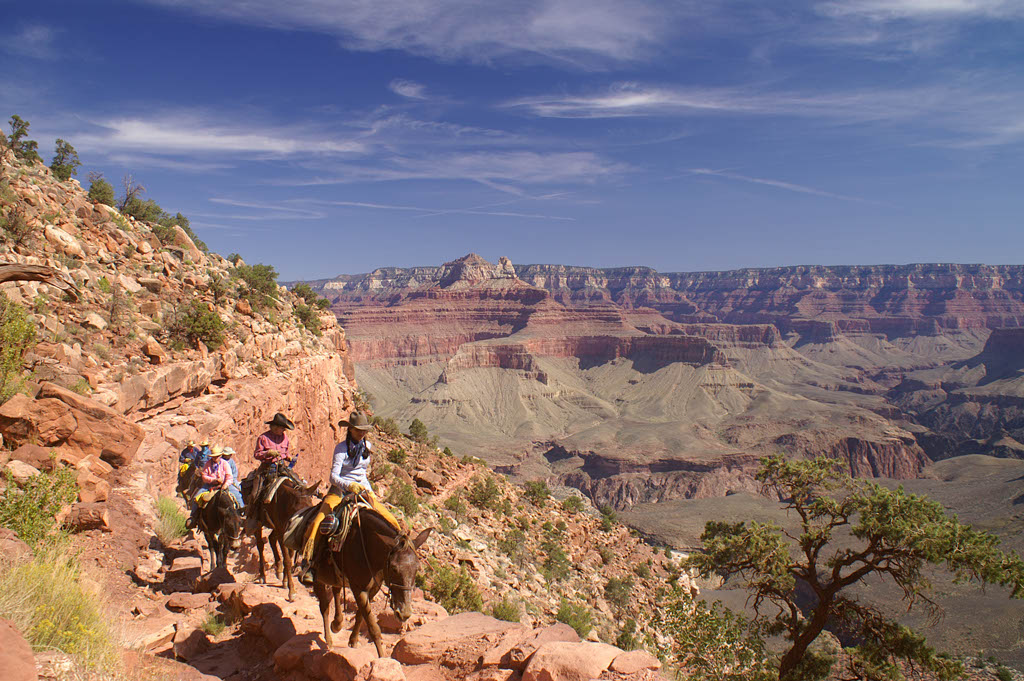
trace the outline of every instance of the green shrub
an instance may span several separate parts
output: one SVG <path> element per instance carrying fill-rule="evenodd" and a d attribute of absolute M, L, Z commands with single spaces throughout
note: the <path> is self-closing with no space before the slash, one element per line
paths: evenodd
<path fill-rule="evenodd" d="M 556 620 L 572 627 L 581 638 L 585 638 L 590 632 L 592 628 L 592 615 L 588 608 L 582 603 L 572 603 L 568 599 L 563 597 L 561 600 L 559 609 L 556 614 Z"/>
<path fill-rule="evenodd" d="M 201 629 L 209 635 L 215 637 L 221 634 L 226 627 L 226 623 L 222 620 L 220 616 L 211 612 L 206 617 L 201 624 Z"/>
<path fill-rule="evenodd" d="M 168 331 L 172 339 L 195 346 L 196 342 L 202 342 L 211 350 L 218 349 L 223 342 L 226 325 L 216 312 L 209 309 L 206 304 L 194 297 L 184 309 L 177 308 Z"/>
<path fill-rule="evenodd" d="M 406 463 L 408 456 L 404 449 L 398 447 L 390 450 L 387 455 L 388 461 L 400 466 Z"/>
<path fill-rule="evenodd" d="M 634 568 L 634 572 L 640 577 L 644 579 L 648 579 L 651 577 L 651 573 L 650 566 L 645 563 L 641 563 Z"/>
<path fill-rule="evenodd" d="M 96 595 L 82 588 L 79 563 L 63 541 L 39 545 L 30 561 L 12 564 L 0 561 L 0 618 L 11 620 L 16 629 L 22 631 L 34 650 L 59 650 L 72 656 L 77 664 L 88 670 L 113 671 L 119 663 L 119 651 L 110 627 L 111 620 Z M 101 678 L 110 678 L 106 673 Z"/>
<path fill-rule="evenodd" d="M 467 512 L 467 507 L 458 493 L 454 493 L 445 499 L 443 506 L 447 510 L 451 511 L 458 516 L 464 516 Z"/>
<path fill-rule="evenodd" d="M 482 598 L 478 589 L 465 566 L 455 567 L 441 563 L 431 556 L 428 560 L 429 568 L 423 576 L 421 582 L 425 591 L 451 614 L 467 611 L 480 611 L 482 607 Z"/>
<path fill-rule="evenodd" d="M 127 199 L 120 211 L 122 215 L 129 216 L 141 221 L 148 222 L 157 222 L 164 213 L 163 209 L 152 199 L 143 199 L 138 196 L 132 196 Z"/>
<path fill-rule="evenodd" d="M 422 443 L 426 442 L 429 437 L 428 429 L 417 417 L 410 423 L 409 430 L 409 437 L 415 441 Z"/>
<path fill-rule="evenodd" d="M 601 519 L 600 523 L 600 527 L 602 531 L 607 532 L 611 532 L 615 526 L 614 522 L 610 516 L 604 515 Z"/>
<path fill-rule="evenodd" d="M 542 564 L 541 572 L 549 582 L 557 580 L 560 581 L 565 579 L 569 576 L 571 569 L 571 564 L 567 555 L 558 541 L 558 537 L 551 536 L 542 543 L 541 548 L 545 551 L 546 555 L 545 559 Z"/>
<path fill-rule="evenodd" d="M 526 535 L 521 529 L 509 529 L 505 534 L 497 543 L 499 550 L 508 556 L 514 565 L 521 569 L 530 563 L 532 555 L 527 546 Z"/>
<path fill-rule="evenodd" d="M 87 395 L 92 393 L 92 387 L 86 378 L 81 377 L 69 388 L 74 392 L 81 395 Z"/>
<path fill-rule="evenodd" d="M 30 125 L 29 122 L 22 119 L 17 115 L 13 115 L 9 121 L 11 130 L 4 145 L 13 151 L 18 159 L 33 162 L 42 160 L 38 153 L 38 143 L 34 140 L 26 139 Z"/>
<path fill-rule="evenodd" d="M 468 495 L 469 502 L 480 509 L 487 510 L 496 510 L 500 505 L 500 489 L 496 480 L 492 475 L 485 475 L 476 477 L 470 487 Z"/>
<path fill-rule="evenodd" d="M 572 494 L 562 501 L 562 507 L 563 510 L 571 514 L 575 514 L 581 512 L 584 508 L 584 503 L 582 498 L 576 494 Z"/>
<path fill-rule="evenodd" d="M 0 292 L 0 404 L 5 402 L 23 389 L 25 382 L 23 358 L 26 351 L 34 345 L 36 334 L 34 325 L 23 307 L 9 300 L 4 294 Z"/>
<path fill-rule="evenodd" d="M 419 500 L 412 486 L 406 483 L 397 480 L 391 487 L 386 500 L 391 504 L 401 509 L 406 517 L 411 517 L 417 514 L 419 510 Z"/>
<path fill-rule="evenodd" d="M 620 648 L 627 651 L 639 648 L 639 642 L 636 635 L 637 624 L 634 618 L 628 618 L 616 639 L 615 645 Z"/>
<path fill-rule="evenodd" d="M 311 307 L 302 303 L 298 303 L 293 308 L 293 313 L 302 325 L 314 335 L 318 337 L 322 335 L 321 327 L 318 313 Z"/>
<path fill-rule="evenodd" d="M 996 676 L 999 681 L 1013 681 L 1014 679 L 1013 675 L 1008 668 L 1003 666 L 999 666 L 996 671 Z"/>
<path fill-rule="evenodd" d="M 392 437 L 398 437 L 400 434 L 400 429 L 396 421 L 392 418 L 383 418 L 376 416 L 371 418 L 371 423 L 381 432 Z"/>
<path fill-rule="evenodd" d="M 604 594 L 607 601 L 621 608 L 626 607 L 629 603 L 634 584 L 632 578 L 628 577 L 618 578 L 614 576 L 608 579 L 604 588 Z"/>
<path fill-rule="evenodd" d="M 543 507 L 550 496 L 550 491 L 545 481 L 529 481 L 524 484 L 525 491 L 524 495 L 535 505 L 539 507 Z"/>
<path fill-rule="evenodd" d="M 455 455 L 454 454 L 450 448 L 446 446 L 444 448 L 442 453 L 447 457 L 452 457 Z"/>
<path fill-rule="evenodd" d="M 456 527 L 456 523 L 452 520 L 446 516 L 442 515 L 439 518 L 439 523 L 441 532 L 445 534 L 449 534 Z"/>
<path fill-rule="evenodd" d="M 16 246 L 25 244 L 29 239 L 38 229 L 30 225 L 25 215 L 23 207 L 19 204 L 11 207 L 5 216 L 0 217 L 0 230 L 5 240 Z"/>
<path fill-rule="evenodd" d="M 74 147 L 63 139 L 57 138 L 56 143 L 55 155 L 52 160 L 50 167 L 54 177 L 63 182 L 69 180 L 77 171 L 81 164 L 79 157 Z"/>
<path fill-rule="evenodd" d="M 174 499 L 162 495 L 156 502 L 156 509 L 158 521 L 154 531 L 159 540 L 166 546 L 172 543 L 186 534 L 186 519 Z"/>
<path fill-rule="evenodd" d="M 519 603 L 506 595 L 501 600 L 493 604 L 489 614 L 496 619 L 509 622 L 520 622 L 522 617 Z"/>
<path fill-rule="evenodd" d="M 35 545 L 57 532 L 55 516 L 61 509 L 75 501 L 78 495 L 77 481 L 74 472 L 64 467 L 59 467 L 52 472 L 44 472 L 30 478 L 20 486 L 16 483 L 10 473 L 6 473 L 6 488 L 0 496 L 0 526 L 13 530 L 26 544 Z"/>
<path fill-rule="evenodd" d="M 102 292 L 106 294 L 110 293 L 112 289 L 112 285 L 106 276 L 102 276 L 96 283 L 98 289 Z"/>
<path fill-rule="evenodd" d="M 668 601 L 663 605 L 655 623 L 656 627 L 671 639 L 667 653 L 670 660 L 686 667 L 690 679 L 705 681 L 778 681 L 777 661 L 768 652 L 757 628 L 741 616 L 730 612 L 719 600 L 711 605 L 695 599 L 681 589 L 673 589 Z"/>
<path fill-rule="evenodd" d="M 609 564 L 614 557 L 614 551 L 610 548 L 606 546 L 603 546 L 598 549 L 598 551 L 604 565 Z"/>
<path fill-rule="evenodd" d="M 88 198 L 93 201 L 112 207 L 115 205 L 115 195 L 113 186 L 99 173 L 90 173 L 89 178 L 91 183 L 88 193 Z"/>
<path fill-rule="evenodd" d="M 247 286 L 240 289 L 239 295 L 247 299 L 256 307 L 262 309 L 267 307 L 274 302 L 277 296 L 277 278 L 278 274 L 272 266 L 264 264 L 244 265 L 235 266 L 234 273 L 245 282 Z"/>

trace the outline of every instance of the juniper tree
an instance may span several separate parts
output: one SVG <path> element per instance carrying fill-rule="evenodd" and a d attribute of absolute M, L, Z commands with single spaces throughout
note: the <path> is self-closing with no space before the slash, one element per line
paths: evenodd
<path fill-rule="evenodd" d="M 62 139 L 58 138 L 56 142 L 55 154 L 51 162 L 50 168 L 54 176 L 61 181 L 66 181 L 76 174 L 78 169 L 81 165 L 78 154 L 72 145 Z"/>
<path fill-rule="evenodd" d="M 10 134 L 7 139 L 6 146 L 13 151 L 19 159 L 32 161 L 41 159 L 38 153 L 38 143 L 34 140 L 26 139 L 30 125 L 28 121 L 26 121 L 17 115 L 12 115 L 9 122 L 11 130 Z"/>
<path fill-rule="evenodd" d="M 92 200 L 112 207 L 115 203 L 115 196 L 113 187 L 104 177 L 101 172 L 91 171 L 88 175 L 90 186 L 88 193 L 88 197 Z"/>
<path fill-rule="evenodd" d="M 956 580 L 1009 587 L 1012 598 L 1024 598 L 1024 563 L 1017 555 L 1000 552 L 998 537 L 975 529 L 948 515 L 939 503 L 907 492 L 902 487 L 892 490 L 870 481 L 852 479 L 836 461 L 825 458 L 790 462 L 778 455 L 764 458 L 757 477 L 768 494 L 777 496 L 799 521 L 799 534 L 793 534 L 769 522 L 708 523 L 702 536 L 703 552 L 692 556 L 687 563 L 704 575 L 738 576 L 751 592 L 757 620 L 766 625 L 767 633 L 784 635 L 789 643 L 778 664 L 781 681 L 820 678 L 828 670 L 808 649 L 826 627 L 864 643 L 852 651 L 850 666 L 858 678 L 882 681 L 903 678 L 898 665 L 903 660 L 950 679 L 960 672 L 960 664 L 935 653 L 922 636 L 887 618 L 881 611 L 852 597 L 847 590 L 870 575 L 887 579 L 898 586 L 909 609 L 920 603 L 937 613 L 924 568 L 928 565 L 944 566 Z M 812 604 L 803 609 L 797 593 L 798 581 L 813 594 Z M 839 531 L 845 535 L 842 547 L 835 539 Z"/>

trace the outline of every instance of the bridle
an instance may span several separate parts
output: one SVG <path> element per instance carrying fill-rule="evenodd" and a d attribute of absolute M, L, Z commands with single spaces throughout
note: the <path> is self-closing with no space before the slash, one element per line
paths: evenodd
<path fill-rule="evenodd" d="M 397 615 L 399 608 L 395 591 L 412 591 L 416 587 L 394 584 L 391 579 L 393 558 L 403 544 L 409 542 L 406 534 L 399 534 L 388 552 L 384 568 L 384 576 L 380 587 L 385 593 L 388 604 Z M 362 530 L 360 516 L 357 511 L 356 522 L 360 539 L 360 543 L 367 567 L 371 566 L 365 542 L 365 535 Z"/>

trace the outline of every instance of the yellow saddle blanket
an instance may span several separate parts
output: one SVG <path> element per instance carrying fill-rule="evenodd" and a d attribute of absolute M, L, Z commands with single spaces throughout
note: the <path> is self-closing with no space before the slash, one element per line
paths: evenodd
<path fill-rule="evenodd" d="M 208 490 L 197 494 L 193 499 L 200 508 L 204 507 L 215 497 L 219 490 Z M 238 509 L 238 504 L 233 495 L 230 495 L 233 505 Z"/>

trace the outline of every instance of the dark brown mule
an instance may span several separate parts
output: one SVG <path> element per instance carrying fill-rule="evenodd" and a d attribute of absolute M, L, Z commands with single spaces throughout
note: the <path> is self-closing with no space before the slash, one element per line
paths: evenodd
<path fill-rule="evenodd" d="M 321 550 L 316 561 L 316 577 L 314 591 L 318 599 L 324 625 L 325 639 L 329 648 L 333 645 L 332 632 L 337 633 L 342 627 L 341 597 L 346 582 L 351 589 L 356 605 L 355 619 L 348 645 L 352 648 L 358 642 L 360 626 L 365 619 L 379 656 L 383 657 L 381 634 L 376 618 L 370 611 L 370 603 L 382 585 L 386 587 L 390 605 L 401 622 L 405 622 L 412 614 L 411 592 L 415 587 L 415 579 L 419 566 L 416 550 L 425 542 L 432 528 L 426 529 L 412 540 L 407 533 L 401 533 L 374 511 L 362 507 L 339 551 Z M 335 606 L 333 622 L 327 623 L 332 600 Z"/>
<path fill-rule="evenodd" d="M 228 548 L 237 548 L 241 536 L 242 526 L 242 519 L 234 500 L 228 491 L 222 489 L 217 491 L 211 499 L 200 510 L 197 526 L 204 534 L 210 555 L 211 571 L 222 566 L 226 566 L 226 559 Z"/>
<path fill-rule="evenodd" d="M 259 563 L 259 581 L 266 584 L 266 565 L 265 561 L 263 527 L 270 529 L 269 540 L 274 559 L 274 568 L 276 577 L 282 580 L 282 587 L 287 583 L 289 603 L 293 601 L 295 592 L 294 575 L 294 552 L 284 547 L 284 533 L 292 516 L 296 513 L 313 505 L 316 501 L 313 495 L 319 483 L 304 488 L 288 477 L 276 491 L 273 499 L 268 503 L 261 503 L 261 508 L 253 533 L 256 540 Z M 249 507 L 253 512 L 256 507 L 250 499 Z M 282 558 L 284 566 L 282 574 Z"/>

